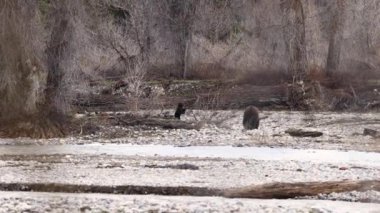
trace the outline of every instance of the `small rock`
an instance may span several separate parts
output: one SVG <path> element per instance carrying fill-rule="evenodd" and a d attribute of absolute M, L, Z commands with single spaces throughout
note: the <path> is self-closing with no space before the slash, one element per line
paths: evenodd
<path fill-rule="evenodd" d="M 82 212 L 91 211 L 91 207 L 87 206 L 84 206 L 80 208 L 81 213 Z"/>
<path fill-rule="evenodd" d="M 124 166 L 120 163 L 97 163 L 99 164 L 95 167 L 98 168 L 124 168 Z"/>
<path fill-rule="evenodd" d="M 376 138 L 380 137 L 380 133 L 376 130 L 370 129 L 368 128 L 364 128 L 363 134 L 364 136 L 369 135 L 375 138 Z"/>
<path fill-rule="evenodd" d="M 309 212 L 312 213 L 322 213 L 327 212 L 322 210 L 321 210 L 317 208 L 312 208 L 312 210 L 311 208 Z"/>

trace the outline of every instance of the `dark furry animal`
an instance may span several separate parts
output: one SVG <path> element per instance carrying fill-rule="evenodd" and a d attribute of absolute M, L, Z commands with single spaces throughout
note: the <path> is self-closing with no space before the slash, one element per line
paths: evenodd
<path fill-rule="evenodd" d="M 245 109 L 243 117 L 243 125 L 245 129 L 250 130 L 254 129 L 258 129 L 259 125 L 259 112 L 258 108 L 257 108 L 253 106 L 250 106 Z"/>
<path fill-rule="evenodd" d="M 184 106 L 183 105 L 182 103 L 178 103 L 177 108 L 175 112 L 175 118 L 180 119 L 180 116 L 185 113 L 186 109 L 182 107 Z"/>
<path fill-rule="evenodd" d="M 113 87 L 114 92 L 115 91 L 123 87 L 127 87 L 128 85 L 128 83 L 123 80 L 119 80 L 119 82 L 118 80 L 114 86 Z"/>

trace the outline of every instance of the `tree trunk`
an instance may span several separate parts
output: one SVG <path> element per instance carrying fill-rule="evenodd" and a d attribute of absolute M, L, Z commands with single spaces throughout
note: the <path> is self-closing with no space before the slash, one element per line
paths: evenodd
<path fill-rule="evenodd" d="M 65 36 L 68 26 L 68 19 L 66 16 L 67 12 L 63 5 L 63 7 L 58 9 L 57 14 L 54 21 L 54 25 L 49 43 L 47 49 L 48 58 L 47 62 L 48 66 L 47 85 L 45 92 L 46 98 L 46 104 L 48 111 L 57 110 L 54 106 L 55 99 L 57 95 L 58 89 L 62 80 L 63 74 L 62 68 L 60 66 L 60 62 L 61 58 L 64 53 L 67 42 Z"/>
<path fill-rule="evenodd" d="M 183 69 L 183 79 L 185 79 L 189 76 L 186 74 L 188 74 L 189 58 L 189 47 L 191 42 L 192 36 L 190 35 L 188 39 L 185 40 L 187 40 L 185 46 L 184 59 L 182 60 L 184 60 L 183 64 L 184 62 Z"/>
<path fill-rule="evenodd" d="M 79 185 L 60 183 L 0 183 L 0 191 L 26 191 L 49 192 L 76 193 L 93 193 L 128 194 L 141 194 L 143 195 L 150 194 L 170 196 L 220 196 L 230 198 L 246 198 L 269 199 L 287 199 L 305 196 L 317 196 L 322 193 L 325 194 L 355 191 L 380 190 L 380 181 L 376 180 L 369 180 L 365 181 L 346 181 L 324 182 L 311 182 L 289 183 L 274 183 L 252 186 L 244 187 L 237 189 L 228 189 L 188 186 L 158 186 L 124 185 L 109 186 L 105 185 Z"/>
<path fill-rule="evenodd" d="M 0 95 L 1 99 L 0 104 L 0 116 L 1 124 L 11 122 L 15 119 L 20 119 L 23 117 L 36 112 L 36 103 L 40 100 L 27 100 L 31 95 L 32 81 L 32 76 L 39 71 L 35 65 L 39 61 L 38 54 L 33 55 L 32 52 L 36 41 L 32 33 L 33 29 L 29 20 L 33 20 L 34 16 L 33 12 L 27 13 L 21 9 L 30 6 L 31 11 L 35 10 L 34 5 L 27 5 L 23 6 L 23 1 L 16 0 L 18 1 L 0 1 L 0 81 Z M 36 71 L 32 68 L 36 67 Z"/>
<path fill-rule="evenodd" d="M 42 37 L 39 32 L 44 31 L 38 27 L 43 25 L 37 15 L 38 7 L 38 1 L 28 1 L 16 0 L 12 1 L 0 1 L 0 18 L 2 21 L 0 24 L 0 91 L 1 98 L 0 105 L 0 137 L 30 137 L 41 138 L 63 136 L 62 120 L 58 120 L 63 116 L 58 116 L 57 112 L 59 112 L 55 99 L 59 83 L 63 72 L 57 68 L 59 64 L 56 59 L 62 54 L 63 47 L 59 44 L 54 46 L 55 41 L 60 40 L 60 35 L 65 33 L 61 31 L 57 32 L 54 27 L 48 50 L 48 63 L 46 63 L 45 50 L 44 42 L 40 41 Z M 63 28 L 67 23 L 55 21 Z"/>
<path fill-rule="evenodd" d="M 179 37 L 179 41 L 181 56 L 182 78 L 186 79 L 188 76 L 188 69 L 189 65 L 188 62 L 189 48 L 191 44 L 193 27 L 193 23 L 196 15 L 196 11 L 199 4 L 199 0 L 174 0 L 173 3 L 179 7 L 173 9 L 173 20 L 175 20 L 173 24 L 179 29 L 178 35 Z"/>
<path fill-rule="evenodd" d="M 289 59 L 288 72 L 293 77 L 293 82 L 297 82 L 305 79 L 307 70 L 307 57 L 306 52 L 305 29 L 305 18 L 304 14 L 303 7 L 301 0 L 286 0 L 283 4 L 283 10 L 286 23 L 284 28 L 285 30 L 285 41 L 289 55 Z"/>
<path fill-rule="evenodd" d="M 337 0 L 335 11 L 333 11 L 333 18 L 331 22 L 329 40 L 328 53 L 326 65 L 326 72 L 327 76 L 330 76 L 337 72 L 339 68 L 341 47 L 343 36 L 343 23 L 344 9 L 345 9 L 344 5 L 344 1 L 340 0 Z"/>

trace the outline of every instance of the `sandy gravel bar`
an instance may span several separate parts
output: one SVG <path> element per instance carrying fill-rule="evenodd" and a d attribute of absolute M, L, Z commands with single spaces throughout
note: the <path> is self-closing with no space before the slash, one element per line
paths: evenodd
<path fill-rule="evenodd" d="M 161 196 L 147 195 L 143 196 L 137 195 L 120 195 L 98 194 L 76 194 L 54 193 L 18 192 L 0 192 L 0 212 L 6 212 L 10 213 L 17 212 L 97 212 L 161 212 L 243 212 L 280 212 L 311 213 L 329 212 L 342 213 L 354 212 L 369 213 L 380 213 L 380 204 L 366 203 L 357 203 L 337 201 L 305 200 L 268 200 L 246 199 L 229 199 L 218 197 L 196 197 L 180 196 L 176 197 L 170 196 Z"/>
<path fill-rule="evenodd" d="M 156 157 L 142 157 L 103 155 L 98 156 L 82 155 L 36 155 L 32 156 L 16 155 L 6 156 L 2 155 L 0 159 L 0 182 L 5 183 L 61 183 L 107 185 L 139 185 L 162 186 L 196 186 L 201 187 L 224 188 L 266 183 L 273 182 L 325 181 L 346 180 L 372 180 L 380 178 L 380 166 L 360 166 L 349 164 L 320 163 L 293 161 L 267 161 L 242 159 L 232 160 L 216 158 L 178 158 Z"/>

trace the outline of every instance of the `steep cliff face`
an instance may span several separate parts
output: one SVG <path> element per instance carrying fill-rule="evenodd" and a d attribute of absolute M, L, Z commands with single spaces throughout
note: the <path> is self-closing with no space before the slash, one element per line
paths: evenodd
<path fill-rule="evenodd" d="M 380 64 L 380 2 L 376 0 L 274 0 L 270 1 L 258 0 L 214 0 L 210 1 L 194 0 L 166 0 L 162 1 L 140 0 L 118 0 L 94 1 L 80 0 L 78 1 L 61 1 L 69 7 L 71 41 L 61 66 L 67 72 L 66 79 L 79 75 L 94 78 L 105 76 L 122 76 L 137 63 L 142 63 L 152 78 L 169 76 L 209 78 L 218 77 L 237 77 L 255 73 L 272 72 L 292 75 L 300 71 L 320 70 L 329 73 L 350 72 L 364 75 L 379 74 Z M 58 14 L 49 9 L 49 0 L 39 0 L 40 12 L 44 15 L 46 32 L 54 28 L 53 20 Z"/>

